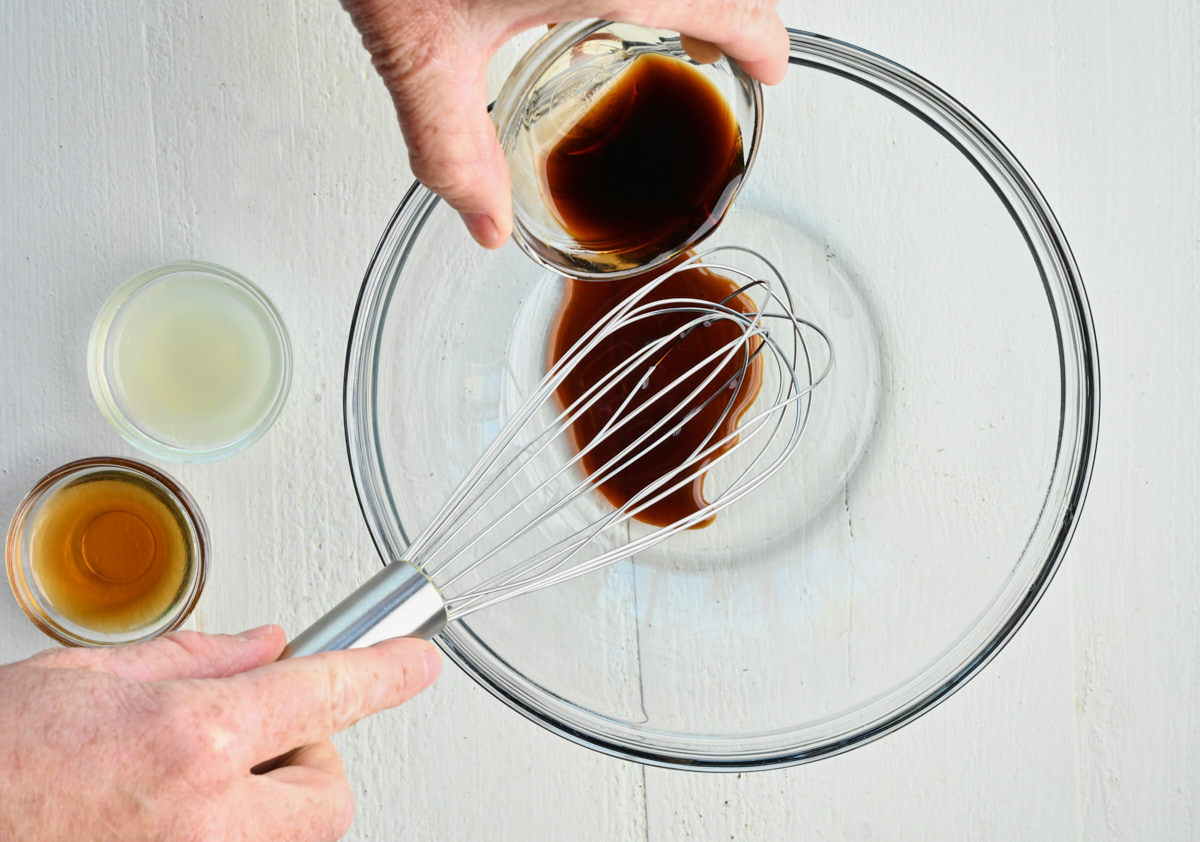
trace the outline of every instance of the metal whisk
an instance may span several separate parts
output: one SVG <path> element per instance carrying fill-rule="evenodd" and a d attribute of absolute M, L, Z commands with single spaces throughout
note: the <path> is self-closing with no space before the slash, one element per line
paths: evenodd
<path fill-rule="evenodd" d="M 404 559 L 389 564 L 290 643 L 284 657 L 369 645 L 394 636 L 431 637 L 449 622 L 508 599 L 557 584 L 645 551 L 678 532 L 701 523 L 765 483 L 794 454 L 809 418 L 810 392 L 829 374 L 833 363 L 832 346 L 821 328 L 795 316 L 789 291 L 777 269 L 754 251 L 725 246 L 699 254 L 660 275 L 602 318 L 554 364 L 408 549 Z M 595 488 L 673 436 L 707 404 L 724 401 L 728 413 L 741 382 L 756 359 L 761 359 L 762 387 L 729 434 L 717 423 L 680 467 L 668 470 L 617 508 L 604 502 Z M 679 325 L 616 363 L 569 406 L 559 407 L 554 393 L 574 368 L 622 329 L 667 314 Z M 674 274 L 699 265 L 736 281 L 741 287 L 722 303 L 690 298 L 647 300 L 651 291 Z M 653 382 L 652 373 L 691 331 L 702 330 L 718 322 L 734 325 L 733 338 L 665 384 Z M 665 527 L 649 527 L 632 520 L 645 509 L 701 475 L 711 503 Z M 606 399 L 618 405 L 591 442 L 573 442 L 572 423 Z M 616 452 L 588 473 L 580 466 L 584 457 L 611 436 Z M 808 342 L 815 335 L 824 346 L 824 361 L 816 374 Z M 747 313 L 729 304 L 740 293 L 754 299 L 757 309 Z"/>

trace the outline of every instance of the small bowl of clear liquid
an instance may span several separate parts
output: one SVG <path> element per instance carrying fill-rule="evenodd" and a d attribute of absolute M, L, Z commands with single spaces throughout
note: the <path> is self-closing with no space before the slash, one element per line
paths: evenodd
<path fill-rule="evenodd" d="M 113 293 L 101 309 L 91 333 L 88 351 L 89 382 L 100 411 L 124 438 L 147 453 L 170 461 L 189 462 L 215 461 L 243 450 L 263 436 L 280 414 L 289 390 L 292 364 L 289 338 L 283 320 L 267 296 L 248 279 L 228 268 L 200 261 L 179 261 L 161 264 L 132 278 Z"/>

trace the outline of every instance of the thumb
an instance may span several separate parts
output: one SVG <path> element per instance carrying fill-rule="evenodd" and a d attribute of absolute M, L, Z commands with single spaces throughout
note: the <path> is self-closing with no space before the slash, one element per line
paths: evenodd
<path fill-rule="evenodd" d="M 124 679 L 141 682 L 195 678 L 221 678 L 245 672 L 276 661 L 287 639 L 280 626 L 268 625 L 237 635 L 218 635 L 187 631 L 169 633 L 149 641 L 106 649 L 75 650 L 57 650 L 38 656 L 39 666 L 55 668 L 76 667 L 103 671 Z"/>
<path fill-rule="evenodd" d="M 491 52 L 466 35 L 453 17 L 439 20 L 422 13 L 419 4 L 379 2 L 375 0 L 341 0 L 363 37 L 363 42 L 394 103 L 414 176 L 461 214 L 473 238 L 487 248 L 498 248 L 508 237 L 513 223 L 508 169 L 487 111 L 486 80 L 487 57 Z"/>
<path fill-rule="evenodd" d="M 512 226 L 511 184 L 507 164 L 486 107 L 486 66 L 470 56 L 465 63 L 452 61 L 427 65 L 388 82 L 409 154 L 410 166 L 415 177 L 459 212 L 472 237 L 486 248 L 498 248 L 509 238 Z"/>

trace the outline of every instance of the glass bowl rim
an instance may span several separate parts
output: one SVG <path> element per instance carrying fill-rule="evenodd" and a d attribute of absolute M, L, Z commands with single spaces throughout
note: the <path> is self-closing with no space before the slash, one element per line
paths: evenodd
<path fill-rule="evenodd" d="M 483 664 L 454 637 L 459 632 L 486 654 L 492 650 L 470 630 L 449 628 L 435 639 L 441 649 L 480 685 L 520 714 L 570 741 L 614 757 L 663 768 L 731 772 L 787 767 L 838 754 L 875 740 L 915 720 L 964 686 L 1008 643 L 1038 603 L 1060 565 L 1075 530 L 1089 485 L 1096 452 L 1100 401 L 1098 349 L 1089 305 L 1075 259 L 1057 220 L 1037 185 L 1011 152 L 982 121 L 937 85 L 891 60 L 837 39 L 790 28 L 791 64 L 813 67 L 853 81 L 903 107 L 949 142 L 971 162 L 1004 203 L 1023 234 L 1050 295 L 1049 270 L 1060 284 L 1064 305 L 1049 302 L 1059 340 L 1064 413 L 1071 379 L 1078 379 L 1070 396 L 1077 409 L 1072 421 L 1076 434 L 1068 447 L 1060 441 L 1055 473 L 1062 475 L 1062 503 L 1052 515 L 1045 557 L 1032 577 L 1021 581 L 1020 595 L 991 634 L 964 660 L 911 701 L 841 737 L 814 746 L 758 747 L 716 755 L 652 745 L 619 733 L 583 729 L 555 715 L 555 708 L 564 702 L 541 690 L 535 706 L 494 667 L 502 659 Z M 404 258 L 439 199 L 418 183 L 412 185 L 392 216 L 368 264 L 351 323 L 344 379 L 343 402 L 347 452 L 359 505 L 379 554 L 387 559 L 389 542 L 405 545 L 410 541 L 403 524 L 384 522 L 382 506 L 390 505 L 391 488 L 382 481 L 380 443 L 372 434 L 370 413 L 358 411 L 374 406 L 373 362 L 392 289 L 387 271 L 392 259 Z M 1033 226 L 1037 242 L 980 158 L 994 167 Z M 1061 357 L 1066 344 L 1079 356 L 1070 370 Z M 904 100 L 906 94 L 938 115 L 936 120 Z"/>
<path fill-rule="evenodd" d="M 205 261 L 181 259 L 163 262 L 138 273 L 118 287 L 105 301 L 97 315 L 90 332 L 87 351 L 87 368 L 90 387 L 96 404 L 107 421 L 125 440 L 149 455 L 177 463 L 200 463 L 220 460 L 245 450 L 264 436 L 279 417 L 290 393 L 293 363 L 290 336 L 281 315 L 270 298 L 256 285 L 243 275 L 225 266 Z M 278 386 L 271 405 L 261 420 L 233 441 L 211 448 L 185 448 L 163 442 L 146 432 L 137 420 L 123 412 L 114 397 L 105 374 L 105 359 L 112 326 L 127 303 L 143 288 L 161 278 L 186 271 L 213 277 L 229 282 L 247 293 L 265 316 L 271 328 L 263 334 L 279 350 L 281 368 Z"/>
<path fill-rule="evenodd" d="M 136 460 L 120 457 L 89 457 L 64 464 L 45 475 L 33 486 L 20 503 L 11 520 L 6 539 L 6 568 L 10 587 L 18 604 L 35 627 L 54 640 L 68 646 L 99 648 L 145 641 L 179 628 L 192 613 L 204 589 L 208 574 L 210 537 L 203 514 L 192 495 L 174 478 L 155 467 Z M 139 475 L 156 483 L 166 490 L 178 512 L 184 516 L 196 547 L 196 573 L 188 593 L 171 609 L 167 623 L 142 636 L 113 641 L 88 638 L 48 622 L 25 589 L 18 585 L 18 580 L 24 580 L 24 555 L 21 550 L 26 522 L 32 511 L 49 490 L 67 480 L 88 475 L 106 469 L 111 469 Z"/>

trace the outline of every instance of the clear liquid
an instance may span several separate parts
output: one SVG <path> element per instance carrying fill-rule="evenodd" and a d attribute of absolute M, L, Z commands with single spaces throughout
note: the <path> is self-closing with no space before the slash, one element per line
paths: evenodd
<path fill-rule="evenodd" d="M 248 292 L 224 280 L 198 274 L 173 275 L 143 288 L 124 305 L 113 327 L 118 339 L 112 346 L 111 366 L 117 399 L 126 415 L 137 420 L 144 431 L 161 441 L 186 449 L 213 448 L 237 441 L 261 423 L 272 406 L 282 374 L 282 362 L 268 317 Z"/>

